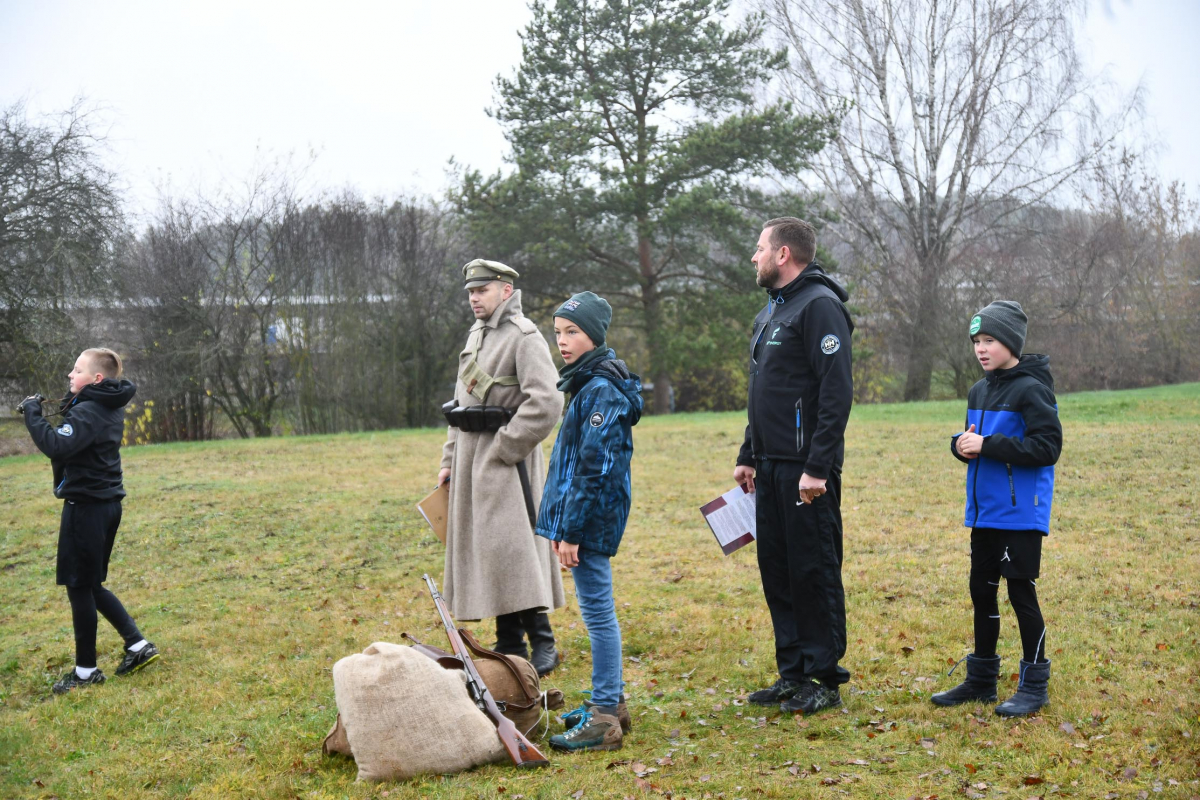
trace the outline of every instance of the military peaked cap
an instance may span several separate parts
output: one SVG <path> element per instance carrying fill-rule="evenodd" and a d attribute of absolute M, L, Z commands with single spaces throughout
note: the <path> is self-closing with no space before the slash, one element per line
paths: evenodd
<path fill-rule="evenodd" d="M 519 273 L 511 267 L 499 262 L 482 259 L 475 259 L 462 267 L 465 288 L 472 288 L 484 285 L 488 282 L 495 280 L 511 284 L 519 277 Z"/>

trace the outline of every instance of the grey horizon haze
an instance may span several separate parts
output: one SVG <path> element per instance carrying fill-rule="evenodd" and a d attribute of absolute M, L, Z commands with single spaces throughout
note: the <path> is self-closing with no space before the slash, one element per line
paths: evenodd
<path fill-rule="evenodd" d="M 182 194 L 244 180 L 258 164 L 288 157 L 296 167 L 308 165 L 303 184 L 309 195 L 351 187 L 366 197 L 444 193 L 448 160 L 490 172 L 502 167 L 507 148 L 499 125 L 487 115 L 497 74 L 512 75 L 521 57 L 520 31 L 531 17 L 524 0 L 472 0 L 443 4 L 410 1 L 337 4 L 262 2 L 153 3 L 145 2 L 88 3 L 71 0 L 30 3 L 0 0 L 0 106 L 24 100 L 31 118 L 62 111 L 80 97 L 94 110 L 97 131 L 107 132 L 107 163 L 123 183 L 127 208 L 139 217 L 153 209 L 159 190 Z M 1189 40 L 1200 27 L 1200 4 L 1189 0 L 1092 0 L 1079 40 L 1090 68 L 1103 68 L 1124 93 L 1141 82 L 1146 90 L 1147 129 L 1162 142 L 1156 164 L 1164 181 L 1182 180 L 1193 194 L 1200 191 L 1200 155 L 1191 141 L 1200 126 L 1200 53 Z"/>

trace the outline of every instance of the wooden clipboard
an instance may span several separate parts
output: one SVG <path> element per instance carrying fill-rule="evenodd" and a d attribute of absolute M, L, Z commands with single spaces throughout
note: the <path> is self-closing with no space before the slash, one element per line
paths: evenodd
<path fill-rule="evenodd" d="M 443 482 L 427 496 L 416 504 L 417 509 L 432 528 L 434 533 L 442 544 L 446 543 L 449 491 L 449 482 Z"/>

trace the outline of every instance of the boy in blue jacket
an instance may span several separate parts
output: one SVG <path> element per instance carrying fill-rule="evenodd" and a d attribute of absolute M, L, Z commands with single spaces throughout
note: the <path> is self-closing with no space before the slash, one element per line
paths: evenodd
<path fill-rule="evenodd" d="M 110 557 L 121 518 L 121 501 L 125 496 L 119 450 L 124 432 L 124 409 L 137 390 L 130 381 L 121 379 L 122 362 L 114 351 L 100 347 L 82 351 L 68 377 L 71 387 L 61 406 L 62 419 L 55 428 L 43 416 L 40 396 L 27 397 L 19 406 L 32 439 L 40 451 L 51 459 L 56 497 L 64 501 L 58 541 L 56 583 L 65 585 L 72 612 L 77 665 L 52 686 L 56 695 L 106 682 L 96 660 L 97 612 L 103 615 L 124 638 L 125 656 L 114 674 L 121 676 L 134 673 L 160 658 L 155 645 L 146 640 L 118 598 L 102 585 L 106 579 Z"/>
<path fill-rule="evenodd" d="M 934 703 L 946 707 L 974 701 L 995 702 L 1000 663 L 996 650 L 1000 627 L 997 599 L 1000 577 L 1005 577 L 1010 601 L 1017 618 L 1023 649 L 1017 694 L 994 709 L 1002 717 L 1032 714 L 1047 704 L 1050 662 L 1046 657 L 1046 632 L 1036 593 L 1043 537 L 1048 536 L 1055 465 L 1062 449 L 1062 433 L 1047 355 L 1022 355 L 1028 318 L 1016 301 L 997 300 L 978 312 L 968 329 L 977 357 L 986 374 L 969 392 L 966 431 L 951 438 L 952 455 L 967 464 L 965 525 L 972 528 L 970 590 L 974 611 L 975 652 L 967 655 L 967 679 L 957 687 L 931 696 Z"/>
<path fill-rule="evenodd" d="M 618 749 L 631 724 L 623 693 L 621 636 L 615 612 L 610 559 L 615 555 L 623 535 L 631 503 L 630 463 L 633 452 L 632 430 L 642 411 L 641 382 L 604 342 L 612 314 L 610 305 L 592 292 L 582 292 L 563 303 L 554 314 L 555 335 L 563 362 L 557 389 L 571 396 L 553 450 L 536 525 L 537 534 L 551 540 L 561 565 L 572 570 L 579 606 L 591 640 L 593 665 L 591 699 L 563 717 L 570 729 L 549 739 L 553 748 L 568 752 Z"/>

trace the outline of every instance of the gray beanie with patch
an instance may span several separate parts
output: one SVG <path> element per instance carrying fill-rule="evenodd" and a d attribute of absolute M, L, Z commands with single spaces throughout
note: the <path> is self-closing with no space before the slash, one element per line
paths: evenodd
<path fill-rule="evenodd" d="M 1018 358 L 1022 355 L 1026 338 L 1028 318 L 1019 302 L 1010 300 L 997 300 L 978 311 L 971 321 L 968 334 L 972 337 L 978 334 L 990 335 L 1000 342 Z"/>
<path fill-rule="evenodd" d="M 606 333 L 612 319 L 612 308 L 606 300 L 589 291 L 585 291 L 576 294 L 566 301 L 554 312 L 553 316 L 574 321 L 598 349 L 605 345 Z"/>

